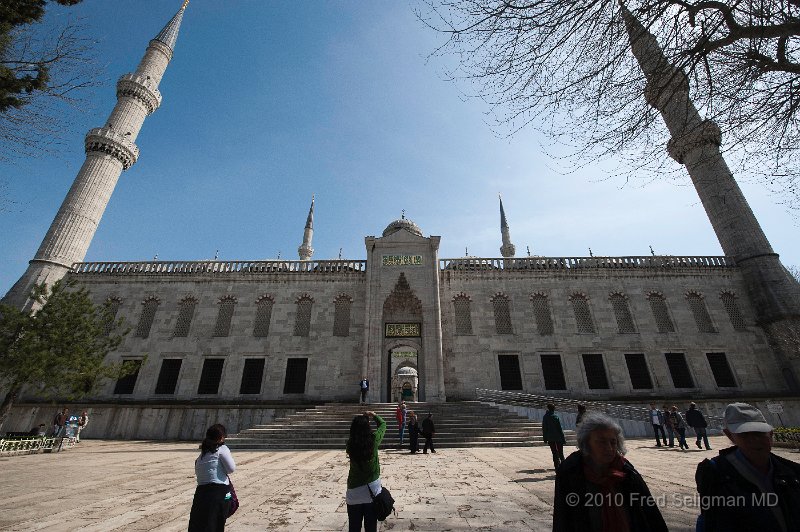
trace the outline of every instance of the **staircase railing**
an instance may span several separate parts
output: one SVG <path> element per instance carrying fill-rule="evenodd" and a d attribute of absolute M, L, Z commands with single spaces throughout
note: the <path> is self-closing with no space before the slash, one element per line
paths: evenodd
<path fill-rule="evenodd" d="M 577 413 L 579 404 L 585 405 L 587 410 L 603 412 L 613 418 L 649 422 L 649 409 L 637 406 L 589 401 L 562 397 L 546 396 L 507 391 L 483 389 L 476 389 L 477 400 L 487 402 L 541 409 L 545 409 L 548 403 L 554 404 L 557 411 Z M 722 418 L 703 413 L 710 428 L 722 428 Z"/>

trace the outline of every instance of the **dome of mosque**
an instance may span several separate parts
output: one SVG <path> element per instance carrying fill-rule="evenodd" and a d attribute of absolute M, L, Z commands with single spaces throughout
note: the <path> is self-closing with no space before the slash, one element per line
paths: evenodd
<path fill-rule="evenodd" d="M 390 223 L 383 232 L 381 236 L 385 237 L 395 233 L 400 230 L 404 229 L 416 235 L 421 237 L 423 236 L 422 231 L 418 225 L 412 221 L 404 217 Z"/>

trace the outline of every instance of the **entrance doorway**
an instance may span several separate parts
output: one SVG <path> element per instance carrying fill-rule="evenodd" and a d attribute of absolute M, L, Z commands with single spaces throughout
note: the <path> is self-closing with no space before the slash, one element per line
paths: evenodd
<path fill-rule="evenodd" d="M 398 402 L 402 400 L 408 402 L 414 402 L 419 400 L 418 350 L 410 346 L 405 345 L 395 347 L 389 350 L 390 373 L 389 386 L 390 393 L 388 398 L 393 402 Z"/>

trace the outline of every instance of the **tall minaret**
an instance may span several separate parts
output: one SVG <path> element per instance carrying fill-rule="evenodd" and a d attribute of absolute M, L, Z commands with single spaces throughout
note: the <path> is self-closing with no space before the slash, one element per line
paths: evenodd
<path fill-rule="evenodd" d="M 644 93 L 649 104 L 659 111 L 672 136 L 667 145 L 668 154 L 679 163 L 685 165 L 724 252 L 734 259 L 742 274 L 755 309 L 757 322 L 764 328 L 789 389 L 800 390 L 795 374 L 800 367 L 793 367 L 791 360 L 798 360 L 800 341 L 800 286 L 781 264 L 720 152 L 721 131 L 713 121 L 702 119 L 690 98 L 688 79 L 682 70 L 669 63 L 656 40 L 620 1 L 623 17 L 633 53 L 647 79 Z"/>
<path fill-rule="evenodd" d="M 503 258 L 513 258 L 515 255 L 515 247 L 511 242 L 509 228 L 504 210 L 501 196 L 498 194 L 500 204 L 501 230 L 502 244 L 500 251 Z"/>
<path fill-rule="evenodd" d="M 74 263 L 83 260 L 105 209 L 122 171 L 131 167 L 140 155 L 135 141 L 146 117 L 158 108 L 162 99 L 158 86 L 172 57 L 183 15 L 189 0 L 185 0 L 177 13 L 150 43 L 135 73 L 123 75 L 117 82 L 117 104 L 103 127 L 91 129 L 85 137 L 86 158 L 34 258 L 26 271 L 1 301 L 24 310 L 32 309 L 32 302 L 29 297 L 33 285 L 43 283 L 51 284 L 64 276 Z"/>
<path fill-rule="evenodd" d="M 305 227 L 304 229 L 303 240 L 302 244 L 299 246 L 298 251 L 300 259 L 304 261 L 310 260 L 313 254 L 314 250 L 312 246 L 313 230 L 314 197 L 312 194 L 312 200 Z"/>

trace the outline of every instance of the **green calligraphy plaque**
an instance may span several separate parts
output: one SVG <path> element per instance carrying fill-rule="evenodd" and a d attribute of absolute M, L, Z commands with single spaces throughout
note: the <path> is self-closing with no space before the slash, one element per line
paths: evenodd
<path fill-rule="evenodd" d="M 421 255 L 382 255 L 382 266 L 417 266 L 423 264 L 422 257 Z"/>
<path fill-rule="evenodd" d="M 420 323 L 387 323 L 385 327 L 385 337 L 420 337 Z"/>

